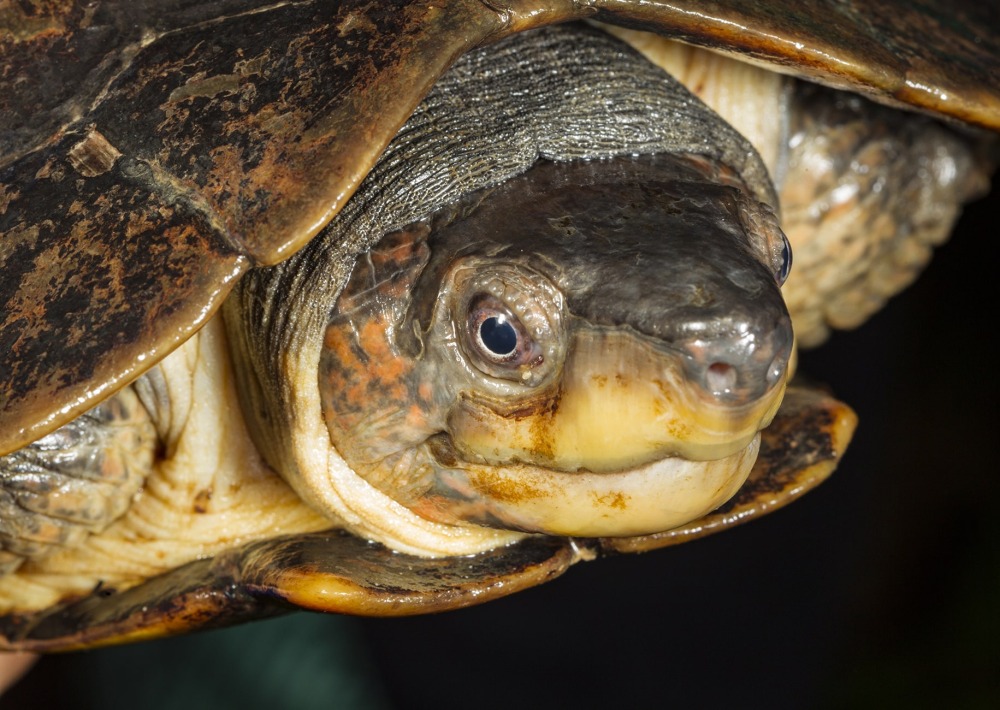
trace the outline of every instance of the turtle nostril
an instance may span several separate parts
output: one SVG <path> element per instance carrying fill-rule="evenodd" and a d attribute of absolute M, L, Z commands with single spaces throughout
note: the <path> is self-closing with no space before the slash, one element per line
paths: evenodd
<path fill-rule="evenodd" d="M 729 364 L 724 362 L 715 362 L 708 367 L 706 373 L 706 381 L 709 391 L 716 395 L 724 394 L 729 392 L 735 387 L 737 380 L 737 373 L 736 368 Z"/>

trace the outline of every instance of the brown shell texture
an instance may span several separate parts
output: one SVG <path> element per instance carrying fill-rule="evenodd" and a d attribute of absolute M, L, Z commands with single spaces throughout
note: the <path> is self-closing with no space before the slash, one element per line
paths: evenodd
<path fill-rule="evenodd" d="M 36 17 L 17 17 L 14 39 L 0 30 L 0 45 L 8 75 L 0 91 L 26 84 L 34 88 L 1 100 L 2 147 L 12 158 L 0 173 L 0 394 L 0 453 L 18 448 L 77 415 L 142 372 L 192 334 L 221 303 L 236 277 L 251 265 L 278 262 L 306 243 L 341 207 L 415 105 L 454 58 L 500 24 L 496 15 L 477 3 L 451 3 L 446 13 L 430 4 L 398 3 L 360 12 L 360 3 L 298 3 L 261 7 L 222 1 L 192 8 L 186 3 L 106 3 L 82 9 L 41 6 Z M 91 71 L 78 67 L 79 91 L 58 78 L 66 57 L 78 54 L 90 59 Z M 102 38 L 127 20 L 139 21 L 131 42 L 103 51 Z M 63 103 L 53 106 L 36 77 L 48 75 Z M 50 27 L 31 30 L 30 18 L 41 22 L 48 8 Z"/>
<path fill-rule="evenodd" d="M 0 295 L 0 454 L 16 449 L 65 423 L 134 378 L 192 334 L 219 305 L 240 273 L 253 264 L 275 264 L 306 244 L 345 203 L 389 140 L 444 69 L 463 51 L 521 30 L 574 19 L 593 19 L 651 29 L 900 105 L 909 105 L 992 128 L 1000 127 L 1000 86 L 996 4 L 935 0 L 915 6 L 903 3 L 771 0 L 752 3 L 529 0 L 488 4 L 472 0 L 438 4 L 413 0 L 373 4 L 359 2 L 157 2 L 29 0 L 0 7 Z"/>

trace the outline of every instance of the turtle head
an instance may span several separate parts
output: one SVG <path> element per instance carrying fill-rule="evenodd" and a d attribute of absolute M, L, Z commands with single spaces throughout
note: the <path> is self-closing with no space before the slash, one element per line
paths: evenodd
<path fill-rule="evenodd" d="M 635 535 L 665 530 L 685 523 L 717 507 L 739 488 L 756 458 L 760 430 L 770 422 L 781 402 L 792 346 L 791 324 L 779 290 L 789 262 L 788 247 L 770 212 L 740 189 L 738 179 L 697 158 L 662 156 L 587 163 L 541 163 L 523 175 L 386 237 L 368 259 L 360 261 L 327 329 L 319 376 L 324 414 L 335 447 L 355 471 L 385 493 L 427 519 L 564 535 Z"/>

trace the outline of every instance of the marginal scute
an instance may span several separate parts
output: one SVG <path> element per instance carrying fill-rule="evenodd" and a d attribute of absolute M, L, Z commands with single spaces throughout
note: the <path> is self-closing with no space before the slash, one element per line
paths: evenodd
<path fill-rule="evenodd" d="M 122 155 L 107 168 L 108 159 L 87 162 L 85 178 L 68 162 L 75 146 L 101 143 L 91 133 L 70 133 L 47 151 L 32 154 L 0 173 L 0 183 L 6 184 L 6 209 L 0 217 L 0 373 L 0 454 L 9 453 L 65 423 L 114 393 L 193 334 L 222 300 L 234 280 L 249 264 L 213 227 L 196 206 L 174 194 L 164 194 L 144 164 Z"/>
<path fill-rule="evenodd" d="M 10 452 L 60 426 L 135 378 L 193 334 L 222 301 L 238 275 L 252 264 L 280 261 L 307 242 L 346 201 L 405 118 L 452 59 L 498 26 L 497 16 L 475 0 L 451 3 L 446 13 L 432 3 L 401 3 L 401 8 L 367 5 L 361 2 L 241 3 L 225 0 L 193 6 L 185 2 L 136 4 L 104 0 L 86 10 L 78 5 L 40 13 L 66 23 L 66 33 L 0 33 L 0 49 L 8 66 L 0 86 L 0 198 L 7 208 L 0 215 L 0 369 L 9 374 L 0 385 L 0 454 Z M 196 76 L 221 75 L 240 91 L 173 93 Z M 93 159 L 92 125 L 122 157 Z M 32 91 L 40 65 L 50 79 L 41 93 Z M 50 274 L 45 264 L 73 264 L 73 269 Z M 80 182 L 60 177 L 80 175 L 90 176 Z M 90 303 L 80 292 L 101 295 Z M 246 62 L 267 53 L 269 61 Z M 369 21 L 343 22 L 364 15 Z"/>
<path fill-rule="evenodd" d="M 929 0 L 920 3 L 819 0 L 804 3 L 781 0 L 758 0 L 752 3 L 697 0 L 638 2 L 599 0 L 586 4 L 586 11 L 599 20 L 657 32 L 833 87 L 866 95 L 899 108 L 915 108 L 1000 130 L 1000 75 L 994 70 L 1000 63 L 1000 13 L 996 3 L 973 0 Z M 540 6 L 565 8 L 572 0 L 514 2 L 510 4 L 526 15 L 538 12 Z"/>

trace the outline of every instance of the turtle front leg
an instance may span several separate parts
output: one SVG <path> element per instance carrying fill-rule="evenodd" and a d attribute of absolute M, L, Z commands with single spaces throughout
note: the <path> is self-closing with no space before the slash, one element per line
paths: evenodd
<path fill-rule="evenodd" d="M 263 463 L 249 439 L 236 399 L 222 320 L 213 318 L 191 339 L 105 406 L 123 406 L 140 421 L 142 433 L 121 432 L 133 422 L 117 418 L 113 424 L 96 423 L 78 436 L 81 441 L 91 438 L 98 442 L 88 449 L 65 446 L 60 451 L 40 440 L 33 447 L 50 450 L 47 464 L 34 463 L 36 471 L 56 469 L 55 461 L 70 460 L 75 477 L 60 469 L 45 480 L 50 497 L 31 496 L 14 487 L 11 477 L 23 482 L 31 477 L 18 474 L 37 452 L 21 450 L 0 461 L 0 499 L 21 495 L 16 515 L 0 507 L 0 552 L 20 552 L 3 560 L 11 563 L 6 574 L 0 574 L 0 614 L 20 613 L 49 607 L 100 589 L 102 594 L 121 590 L 198 558 L 208 558 L 253 539 L 328 529 L 336 523 L 310 510 L 278 476 Z M 111 462 L 119 455 L 108 432 L 115 432 L 143 450 L 141 464 L 132 462 L 127 484 L 120 479 L 113 491 L 95 486 L 96 473 L 82 473 L 87 463 Z M 69 491 L 77 492 L 76 522 L 70 523 L 55 515 L 57 508 L 68 508 Z M 50 531 L 46 548 L 24 555 L 26 541 L 36 542 L 35 528 Z M 99 408 L 49 436 L 67 436 L 99 412 Z M 18 537 L 7 531 L 19 519 L 25 532 Z M 92 513 L 104 505 L 110 510 L 98 523 Z M 35 508 L 26 514 L 27 498 Z M 99 445 L 103 435 L 108 446 Z"/>
<path fill-rule="evenodd" d="M 79 545 L 89 534 L 101 532 L 124 513 L 153 466 L 157 435 L 149 416 L 132 389 L 126 388 L 80 417 L 25 447 L 0 458 L 0 575 L 12 572 L 27 559 L 41 559 L 56 550 Z"/>
<path fill-rule="evenodd" d="M 992 138 L 969 131 L 962 133 L 926 116 L 885 108 L 859 97 L 801 83 L 794 97 L 785 173 L 779 185 L 784 228 L 795 254 L 795 269 L 783 288 L 799 345 L 809 347 L 821 344 L 833 329 L 850 329 L 862 324 L 892 297 L 914 281 L 929 261 L 934 248 L 946 241 L 965 203 L 983 195 L 988 189 L 993 155 L 983 147 Z"/>

